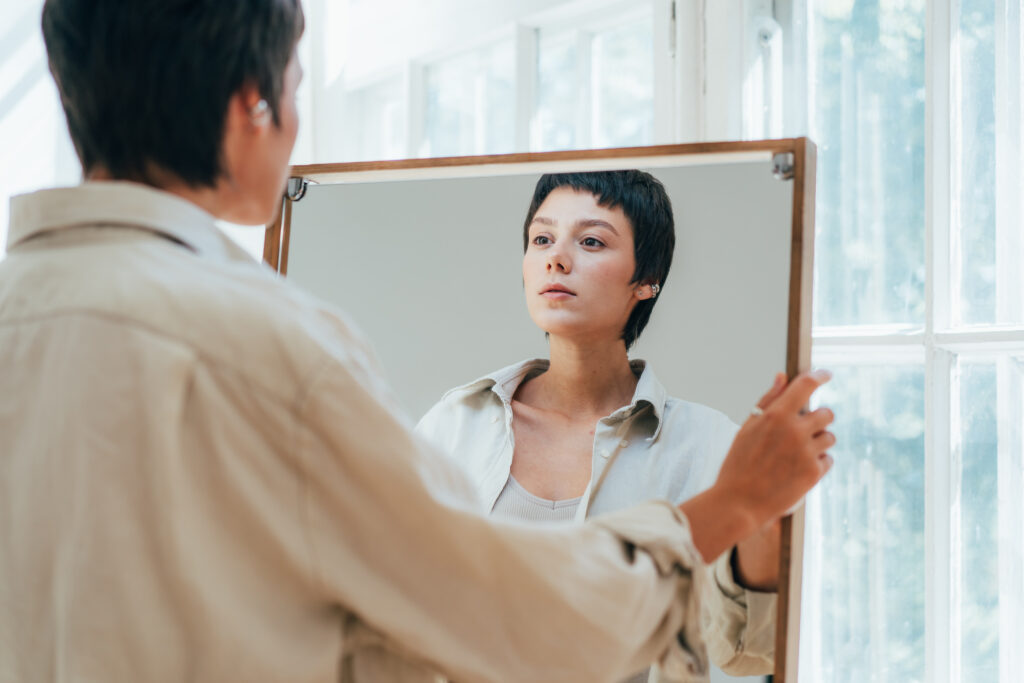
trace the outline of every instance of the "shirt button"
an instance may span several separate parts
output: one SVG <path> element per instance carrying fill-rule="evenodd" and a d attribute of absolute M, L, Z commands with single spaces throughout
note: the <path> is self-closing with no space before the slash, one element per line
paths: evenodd
<path fill-rule="evenodd" d="M 500 418 L 500 417 L 496 415 L 496 416 L 493 417 L 491 421 L 492 423 L 496 423 L 499 422 Z"/>
<path fill-rule="evenodd" d="M 624 448 L 628 447 L 629 443 L 629 441 L 627 440 L 623 440 L 619 442 L 619 447 Z"/>
<path fill-rule="evenodd" d="M 608 458 L 609 454 L 608 450 L 604 449 L 603 449 L 599 451 L 599 454 L 604 458 Z"/>

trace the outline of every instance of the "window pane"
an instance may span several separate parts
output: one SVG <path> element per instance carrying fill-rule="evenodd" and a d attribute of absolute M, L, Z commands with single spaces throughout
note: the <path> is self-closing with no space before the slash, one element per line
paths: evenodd
<path fill-rule="evenodd" d="M 961 681 L 999 681 L 999 585 L 998 538 L 999 526 L 997 477 L 998 463 L 996 400 L 996 364 L 991 361 L 960 359 L 958 363 L 960 409 L 955 418 L 952 444 L 955 460 L 960 462 L 959 548 L 953 550 L 960 558 L 962 575 L 954 578 L 959 584 L 959 621 L 961 632 Z"/>
<path fill-rule="evenodd" d="M 826 362 L 836 377 L 818 393 L 817 401 L 832 408 L 837 416 L 833 431 L 837 437 L 834 469 L 808 497 L 800 655 L 801 680 L 858 683 L 869 681 L 909 683 L 924 679 L 924 370 L 920 364 L 879 362 L 855 365 L 835 364 L 834 359 L 816 358 L 816 363 Z"/>
<path fill-rule="evenodd" d="M 959 481 L 959 493 L 954 502 L 954 529 L 960 533 L 954 538 L 954 622 L 960 626 L 960 681 L 1017 681 L 1024 658 L 1016 645 L 1024 641 L 1024 562 L 1021 545 L 1024 534 L 1024 444 L 1022 440 L 1022 380 L 1024 376 L 1024 357 L 1010 354 L 998 356 L 963 355 L 957 359 L 954 389 L 959 406 L 954 408 L 952 439 L 955 481 Z"/>
<path fill-rule="evenodd" d="M 601 28 L 564 30 L 540 29 L 538 37 L 538 65 L 536 110 L 531 133 L 531 148 L 535 150 L 618 147 L 649 144 L 653 141 L 654 99 L 653 21 L 650 7 L 646 5 L 642 11 L 632 11 L 614 21 L 604 22 Z"/>
<path fill-rule="evenodd" d="M 530 149 L 539 150 L 570 149 L 577 146 L 579 119 L 581 113 L 580 98 L 585 95 L 586 88 L 581 87 L 575 37 L 573 32 L 563 31 L 554 33 L 541 30 L 539 34 L 538 49 L 537 102 Z"/>
<path fill-rule="evenodd" d="M 425 75 L 425 90 L 426 94 L 424 156 L 446 156 L 513 152 L 515 142 L 515 73 L 514 46 L 510 40 L 439 62 L 427 67 Z"/>
<path fill-rule="evenodd" d="M 354 161 L 404 158 L 409 155 L 406 150 L 406 106 L 403 79 L 396 78 L 346 93 L 346 159 Z"/>
<path fill-rule="evenodd" d="M 653 138 L 653 25 L 650 13 L 646 12 L 625 24 L 596 34 L 593 41 L 592 66 L 592 80 L 594 91 L 593 124 L 593 143 L 595 147 L 631 146 L 649 144 Z"/>
<path fill-rule="evenodd" d="M 925 116 L 924 48 L 925 0 L 878 0 L 874 2 L 812 3 L 810 55 L 812 86 L 810 121 L 811 136 L 819 146 L 817 208 L 815 325 L 884 324 L 924 324 L 924 138 Z"/>
<path fill-rule="evenodd" d="M 1000 245 L 1000 235 L 997 226 L 997 201 L 1008 202 L 1019 201 L 1020 187 L 1010 196 L 997 198 L 997 153 L 1013 155 L 1014 151 L 1005 145 L 1003 150 L 997 152 L 997 119 L 996 0 L 963 0 L 959 5 L 959 36 L 953 57 L 954 110 L 952 115 L 955 164 L 953 175 L 952 254 L 955 284 L 960 285 L 953 293 L 953 325 L 968 325 L 1021 322 L 1024 318 L 1020 293 L 1011 290 L 1020 287 L 1020 281 L 999 281 L 999 258 L 1014 258 L 1012 243 L 1020 237 L 1007 235 L 1007 245 Z M 1020 225 L 1007 225 L 1002 230 L 1020 231 Z M 1020 98 L 1019 91 L 1004 95 Z M 1018 262 L 1010 267 L 1020 269 Z"/>

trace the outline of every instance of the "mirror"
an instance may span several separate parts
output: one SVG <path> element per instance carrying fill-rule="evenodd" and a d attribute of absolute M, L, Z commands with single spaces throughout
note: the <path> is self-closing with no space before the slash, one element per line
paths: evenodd
<path fill-rule="evenodd" d="M 345 311 L 370 338 L 401 404 L 415 421 L 449 389 L 521 360 L 548 355 L 545 337 L 527 315 L 522 282 L 522 227 L 536 183 L 541 173 L 636 168 L 648 171 L 662 182 L 672 202 L 676 227 L 676 248 L 670 273 L 649 324 L 629 356 L 649 360 L 669 395 L 711 406 L 741 424 L 778 370 L 794 374 L 809 367 L 814 146 L 804 139 L 453 159 L 436 159 L 296 167 L 280 219 L 267 229 L 266 259 L 294 282 Z M 800 513 L 784 525 L 775 680 L 786 680 L 787 662 L 795 671 L 799 584 Z"/>

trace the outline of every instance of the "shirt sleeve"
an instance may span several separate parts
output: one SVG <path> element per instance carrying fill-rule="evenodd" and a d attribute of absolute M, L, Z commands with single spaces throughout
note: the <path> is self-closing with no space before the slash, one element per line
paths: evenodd
<path fill-rule="evenodd" d="M 732 550 L 723 554 L 709 565 L 708 581 L 704 583 L 705 594 L 702 600 L 702 624 L 710 660 L 726 673 L 735 676 L 772 674 L 774 666 L 775 632 L 777 601 L 777 593 L 746 590 L 736 582 L 731 565 Z M 721 465 L 740 427 L 721 414 L 716 426 L 708 432 L 708 452 L 717 456 L 706 461 L 711 466 L 702 475 L 705 488 L 710 487 L 717 477 Z"/>
<path fill-rule="evenodd" d="M 443 399 L 436 403 L 419 419 L 414 428 L 415 433 L 436 449 L 446 453 L 451 453 L 451 434 L 453 430 L 446 417 L 450 411 Z"/>
<path fill-rule="evenodd" d="M 726 673 L 735 676 L 772 674 L 774 663 L 777 593 L 746 590 L 736 582 L 731 565 L 732 550 L 724 553 L 710 565 L 709 579 L 705 585 L 706 593 L 702 602 L 702 624 L 711 660 Z"/>
<path fill-rule="evenodd" d="M 296 408 L 296 440 L 304 472 L 303 509 L 315 589 L 345 614 L 354 615 L 404 659 L 416 659 L 454 679 L 490 681 L 597 681 L 622 679 L 656 661 L 680 680 L 706 680 L 707 662 L 700 629 L 700 603 L 707 572 L 692 542 L 686 517 L 669 503 L 654 503 L 604 516 L 586 524 L 528 525 L 488 520 L 466 502 L 469 485 L 452 462 L 423 443 L 393 410 L 377 375 L 343 347 L 334 350 Z"/>

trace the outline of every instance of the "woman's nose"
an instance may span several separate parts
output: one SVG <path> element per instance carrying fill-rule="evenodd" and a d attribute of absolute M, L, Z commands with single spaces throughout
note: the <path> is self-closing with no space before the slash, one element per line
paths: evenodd
<path fill-rule="evenodd" d="M 549 273 L 554 272 L 569 273 L 571 269 L 571 261 L 568 255 L 561 249 L 556 247 L 551 249 L 548 253 L 547 264 L 547 270 Z"/>

